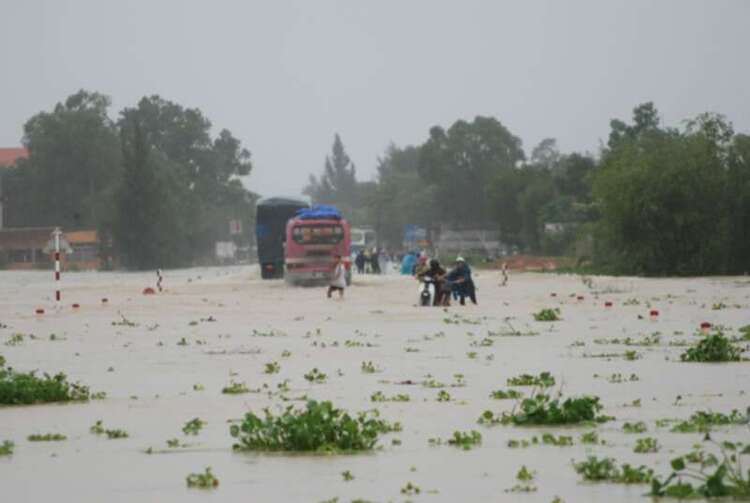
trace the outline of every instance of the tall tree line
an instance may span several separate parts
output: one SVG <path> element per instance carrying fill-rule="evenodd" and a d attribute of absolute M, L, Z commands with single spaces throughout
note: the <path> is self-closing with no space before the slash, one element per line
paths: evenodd
<path fill-rule="evenodd" d="M 313 177 L 307 191 L 314 201 L 353 207 L 349 214 L 355 224 L 374 225 L 384 246 L 399 250 L 406 224 L 435 229 L 441 226 L 457 229 L 499 229 L 502 240 L 520 253 L 574 255 L 597 271 L 618 274 L 667 275 L 732 274 L 750 272 L 750 135 L 735 133 L 731 124 L 721 115 L 706 113 L 686 122 L 682 128 L 664 127 L 654 103 L 645 103 L 634 108 L 631 121 L 611 120 L 608 142 L 597 154 L 560 152 L 554 139 L 544 139 L 526 156 L 520 139 L 495 118 L 477 117 L 471 122 L 459 120 L 449 127 L 433 126 L 422 144 L 403 147 L 390 145 L 378 162 L 374 181 L 360 182 L 338 134 L 321 178 Z"/>
<path fill-rule="evenodd" d="M 24 127 L 24 143 L 31 155 L 3 174 L 7 226 L 20 227 L 59 225 L 65 228 L 97 228 L 105 241 L 112 240 L 117 257 L 124 266 L 137 269 L 189 265 L 212 258 L 215 241 L 228 238 L 228 220 L 237 219 L 243 222 L 244 235 L 236 239 L 248 242 L 256 196 L 244 188 L 239 178 L 251 172 L 250 152 L 227 130 L 221 130 L 216 138 L 211 136 L 211 123 L 198 109 L 185 107 L 157 96 L 143 97 L 136 106 L 123 109 L 115 122 L 109 118 L 110 99 L 102 94 L 82 90 L 57 105 L 49 112 L 41 112 L 28 120 Z"/>

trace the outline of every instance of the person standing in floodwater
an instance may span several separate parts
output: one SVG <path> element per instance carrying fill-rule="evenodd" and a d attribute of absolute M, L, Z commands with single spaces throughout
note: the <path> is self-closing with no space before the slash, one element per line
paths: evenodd
<path fill-rule="evenodd" d="M 508 271 L 507 262 L 503 262 L 501 267 L 502 281 L 500 285 L 501 286 L 506 286 L 508 281 Z"/>
<path fill-rule="evenodd" d="M 346 272 L 340 255 L 334 255 L 334 261 L 329 286 L 326 297 L 331 298 L 334 291 L 338 291 L 340 299 L 343 299 L 346 286 Z"/>

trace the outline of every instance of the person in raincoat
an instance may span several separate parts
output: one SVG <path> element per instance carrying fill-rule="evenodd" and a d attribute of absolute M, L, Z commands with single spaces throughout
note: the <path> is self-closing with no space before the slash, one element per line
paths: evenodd
<path fill-rule="evenodd" d="M 340 299 L 343 299 L 346 286 L 346 271 L 340 255 L 335 255 L 330 281 L 326 297 L 331 298 L 334 291 L 338 291 Z"/>
<path fill-rule="evenodd" d="M 465 305 L 465 298 L 469 297 L 473 304 L 477 305 L 475 286 L 471 276 L 471 270 L 469 266 L 465 261 L 463 257 L 459 256 L 456 260 L 455 266 L 446 277 L 451 288 L 452 292 L 456 293 L 460 300 L 460 305 Z"/>

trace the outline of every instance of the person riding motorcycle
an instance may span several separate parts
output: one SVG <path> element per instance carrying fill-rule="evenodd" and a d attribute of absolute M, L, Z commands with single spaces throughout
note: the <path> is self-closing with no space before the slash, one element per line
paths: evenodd
<path fill-rule="evenodd" d="M 445 278 L 446 274 L 446 270 L 442 267 L 437 259 L 430 259 L 428 267 L 420 269 L 416 276 L 418 280 L 423 281 L 424 276 L 429 276 L 435 284 L 435 296 L 433 304 L 435 306 L 446 306 L 450 304 L 450 291 Z"/>

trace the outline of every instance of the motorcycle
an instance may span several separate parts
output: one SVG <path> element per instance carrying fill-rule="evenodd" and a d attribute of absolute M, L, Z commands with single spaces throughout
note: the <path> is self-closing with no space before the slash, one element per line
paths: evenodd
<path fill-rule="evenodd" d="M 431 276 L 425 276 L 422 278 L 422 282 L 419 287 L 419 293 L 420 299 L 419 301 L 421 306 L 432 306 L 435 298 L 436 290 L 436 286 L 435 282 Z"/>

